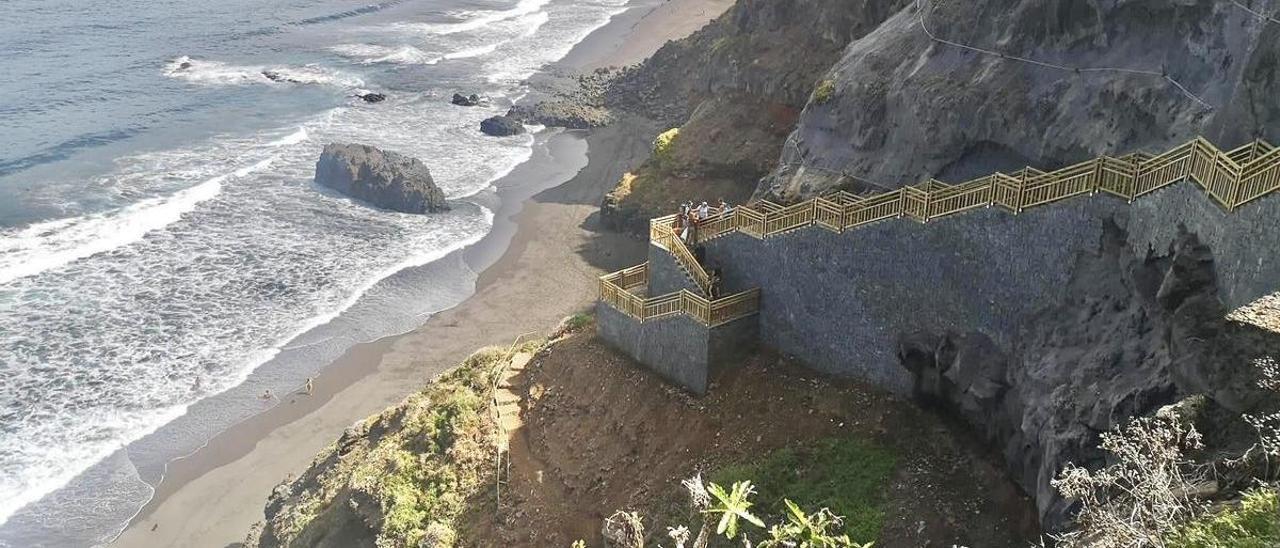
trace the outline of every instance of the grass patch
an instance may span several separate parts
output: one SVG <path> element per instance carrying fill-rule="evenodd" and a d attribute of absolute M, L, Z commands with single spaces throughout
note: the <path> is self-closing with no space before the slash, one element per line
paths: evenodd
<path fill-rule="evenodd" d="M 825 507 L 844 519 L 843 532 L 855 540 L 864 542 L 878 538 L 884 519 L 884 491 L 896 465 L 896 456 L 889 450 L 855 438 L 833 438 L 819 441 L 806 447 L 780 449 L 754 461 L 735 464 L 721 468 L 710 475 L 710 480 L 721 485 L 731 485 L 734 481 L 750 480 L 757 486 L 757 493 L 753 498 L 760 516 L 769 524 L 781 521 L 787 511 L 782 499 L 789 499 L 808 511 L 815 511 Z"/>
<path fill-rule="evenodd" d="M 1193 520 L 1167 538 L 1169 548 L 1264 548 L 1280 546 L 1280 496 L 1275 489 L 1262 488 L 1247 492 L 1239 505 Z"/>

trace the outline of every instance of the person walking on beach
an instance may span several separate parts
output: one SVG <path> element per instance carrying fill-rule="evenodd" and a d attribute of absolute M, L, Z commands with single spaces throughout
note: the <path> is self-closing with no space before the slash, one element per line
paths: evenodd
<path fill-rule="evenodd" d="M 313 392 L 313 380 L 310 376 L 306 380 L 305 391 L 306 395 L 311 395 Z"/>

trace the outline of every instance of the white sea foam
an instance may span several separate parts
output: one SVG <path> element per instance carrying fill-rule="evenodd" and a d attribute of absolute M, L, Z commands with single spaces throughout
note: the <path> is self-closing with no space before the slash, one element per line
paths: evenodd
<path fill-rule="evenodd" d="M 428 263 L 479 238 L 491 227 L 492 213 L 462 204 L 451 213 L 423 217 L 390 213 L 316 189 L 311 181 L 318 146 L 328 142 L 363 142 L 427 160 L 438 183 L 453 200 L 475 194 L 531 156 L 533 136 L 494 140 L 476 132 L 479 121 L 501 111 L 498 107 L 455 108 L 438 98 L 453 90 L 428 88 L 424 94 L 398 93 L 394 102 L 331 109 L 267 135 L 225 137 L 125 161 L 102 185 L 135 204 L 96 219 L 76 217 L 26 229 L 21 244 L 0 233 L 1 249 L 26 251 L 31 263 L 49 259 L 32 246 L 50 251 L 82 249 L 60 264 L 8 279 L 0 299 L 0 411 L 8 428 L 0 438 L 0 492 L 16 494 L 0 502 L 0 524 L 22 505 L 55 489 L 115 450 L 183 414 L 192 403 L 250 379 L 250 373 L 297 334 L 331 320 L 382 279 L 406 267 Z M 546 0 L 521 0 L 510 9 L 461 13 L 448 23 L 400 23 L 345 36 L 332 50 L 360 65 L 345 70 L 376 75 L 380 65 L 430 65 L 446 59 L 471 59 L 479 73 L 462 80 L 489 97 L 520 94 L 519 80 L 562 55 L 583 35 L 607 21 L 623 0 L 590 0 L 551 4 Z M 164 69 L 168 77 L 208 86 L 289 85 L 265 78 L 264 69 L 299 82 L 356 88 L 364 85 L 341 67 L 245 65 L 179 57 Z M 151 229 L 92 253 L 93 236 L 130 234 L 105 220 L 122 223 L 156 222 Z M 60 508 L 58 516 L 83 517 L 76 506 L 94 500 L 69 498 L 66 490 L 38 504 Z M 159 211 L 183 210 L 174 214 L 128 217 L 123 212 L 152 202 Z M 218 191 L 203 197 L 200 190 L 216 180 Z M 185 209 L 178 206 L 192 193 L 199 199 Z M 0 268 L 11 258 L 0 251 Z"/>
<path fill-rule="evenodd" d="M 137 241 L 150 232 L 171 224 L 198 204 L 215 196 L 221 191 L 224 176 L 215 178 L 166 198 L 157 198 L 143 201 L 118 211 L 76 218 L 55 220 L 36 224 L 10 234 L 0 233 L 0 284 L 60 267 L 74 261 Z"/>
<path fill-rule="evenodd" d="M 429 24 L 411 23 L 402 25 L 428 34 L 445 35 L 478 30 L 499 22 L 535 13 L 539 11 L 548 4 L 550 0 L 520 0 L 512 9 L 497 11 L 471 11 L 459 12 L 451 14 L 462 21 L 451 23 L 435 23 Z"/>
<path fill-rule="evenodd" d="M 329 48 L 336 53 L 366 65 L 384 63 L 407 65 L 434 65 L 443 59 L 444 55 L 430 54 L 410 45 L 405 45 L 393 47 L 370 44 L 343 44 Z"/>
<path fill-rule="evenodd" d="M 347 88 L 356 87 L 365 84 L 362 79 L 323 66 L 312 64 L 299 66 L 235 65 L 213 60 L 194 59 L 187 56 L 181 56 L 167 63 L 163 72 L 168 77 L 202 85 L 223 86 L 249 85 L 253 84 L 276 85 L 302 84 L 329 85 Z"/>

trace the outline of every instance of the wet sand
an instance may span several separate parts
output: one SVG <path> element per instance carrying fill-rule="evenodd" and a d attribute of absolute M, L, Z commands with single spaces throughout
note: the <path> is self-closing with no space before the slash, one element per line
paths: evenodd
<path fill-rule="evenodd" d="M 622 120 L 613 126 L 586 134 L 571 132 L 553 136 L 534 158 L 498 183 L 503 206 L 495 213 L 495 229 L 478 244 L 459 252 L 479 274 L 475 294 L 457 306 L 437 314 L 411 332 L 354 347 L 316 378 L 312 395 L 290 394 L 282 404 L 222 432 L 196 453 L 170 464 L 153 498 L 112 545 L 124 547 L 182 546 L 223 548 L 240 542 L 254 522 L 262 520 L 263 508 L 272 489 L 289 475 L 302 472 L 320 450 L 334 441 L 351 424 L 396 403 L 482 346 L 511 343 L 518 335 L 548 333 L 565 317 L 588 309 L 595 297 L 598 275 L 643 261 L 644 243 L 600 230 L 597 219 L 599 200 L 626 171 L 646 158 L 654 128 L 638 120 Z M 562 64 L 583 67 L 637 63 L 666 41 L 695 30 L 690 14 L 718 15 L 728 4 L 725 0 L 670 0 L 664 3 L 644 2 L 617 17 L 578 46 Z M 638 32 L 645 34 L 633 43 L 629 37 Z"/>

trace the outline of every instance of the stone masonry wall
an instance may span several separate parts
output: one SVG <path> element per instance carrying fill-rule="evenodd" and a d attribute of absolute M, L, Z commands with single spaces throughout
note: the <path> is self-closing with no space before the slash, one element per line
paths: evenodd
<path fill-rule="evenodd" d="M 707 387 L 709 335 L 708 330 L 691 318 L 681 315 L 643 322 L 626 315 L 603 302 L 598 302 L 596 306 L 597 334 L 621 351 L 673 383 L 699 394 L 705 393 Z"/>
<path fill-rule="evenodd" d="M 650 296 L 658 296 L 687 289 L 701 296 L 701 290 L 685 272 L 681 269 L 677 260 L 669 251 L 651 243 L 649 247 L 649 280 L 648 287 Z"/>
<path fill-rule="evenodd" d="M 726 293 L 759 286 L 762 290 L 759 326 L 762 343 L 827 373 L 860 378 L 902 394 L 911 390 L 911 375 L 897 363 L 896 348 L 900 336 L 913 332 L 980 331 L 1008 352 L 1021 323 L 1032 320 L 1036 312 L 1062 302 L 1077 254 L 1098 252 L 1103 220 L 1111 218 L 1129 233 L 1127 245 L 1140 256 L 1150 247 L 1164 252 L 1176 237 L 1180 222 L 1213 250 L 1224 302 L 1234 308 L 1276 290 L 1280 283 L 1280 263 L 1271 259 L 1280 240 L 1280 199 L 1264 198 L 1228 215 L 1191 183 L 1180 183 L 1129 203 L 1109 196 L 1080 197 L 1015 214 L 996 208 L 982 209 L 924 223 L 894 218 L 839 234 L 810 227 L 762 241 L 737 233 L 705 243 L 707 260 L 722 267 Z"/>
<path fill-rule="evenodd" d="M 602 302 L 596 304 L 597 334 L 612 345 L 671 382 L 698 394 L 705 394 L 710 374 L 715 369 L 734 366 L 754 350 L 758 337 L 756 316 L 749 316 L 710 329 L 687 316 L 681 315 L 641 322 Z"/>

